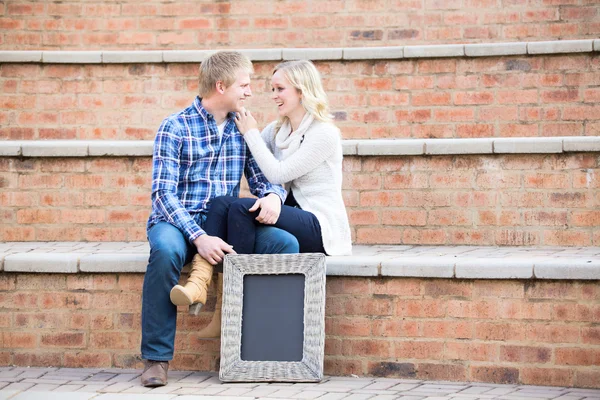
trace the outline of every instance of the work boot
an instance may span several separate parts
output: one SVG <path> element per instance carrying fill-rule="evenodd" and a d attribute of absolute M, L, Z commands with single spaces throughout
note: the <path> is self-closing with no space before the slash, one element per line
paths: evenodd
<path fill-rule="evenodd" d="M 141 382 L 144 387 L 155 387 L 164 386 L 167 384 L 168 362 L 166 361 L 160 361 L 144 360 L 145 366 L 143 373 L 141 376 Z"/>
<path fill-rule="evenodd" d="M 204 305 L 206 302 L 208 287 L 211 281 L 213 272 L 213 266 L 199 255 L 197 253 L 193 259 L 188 279 L 184 286 L 178 285 L 174 286 L 170 293 L 170 298 L 173 304 L 180 306 L 185 305 L 191 305 L 197 303 Z"/>
<path fill-rule="evenodd" d="M 218 273 L 217 288 L 215 308 L 212 319 L 206 327 L 199 331 L 198 336 L 200 338 L 219 338 L 221 334 L 221 316 L 223 289 L 223 273 Z"/>

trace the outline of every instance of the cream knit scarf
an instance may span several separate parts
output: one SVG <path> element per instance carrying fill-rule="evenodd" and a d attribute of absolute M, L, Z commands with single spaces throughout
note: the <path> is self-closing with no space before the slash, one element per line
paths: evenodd
<path fill-rule="evenodd" d="M 290 125 L 289 119 L 281 126 L 275 137 L 275 144 L 274 155 L 278 160 L 283 161 L 297 150 L 300 146 L 308 129 L 314 120 L 314 117 L 308 113 L 306 113 L 303 118 L 298 129 L 292 133 L 291 123 Z M 290 182 L 285 182 L 285 189 L 289 191 Z"/>

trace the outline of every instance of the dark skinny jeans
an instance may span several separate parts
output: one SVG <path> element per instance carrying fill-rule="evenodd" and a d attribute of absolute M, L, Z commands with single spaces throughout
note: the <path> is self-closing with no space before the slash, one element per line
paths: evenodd
<path fill-rule="evenodd" d="M 225 240 L 239 254 L 253 254 L 257 227 L 263 225 L 255 219 L 261 210 L 253 212 L 248 211 L 257 200 L 250 198 L 240 198 L 229 196 L 222 196 L 211 199 L 211 205 L 205 225 L 205 230 Z M 297 238 L 299 245 L 300 253 L 307 253 L 312 252 L 325 253 L 322 241 L 320 224 L 313 214 L 296 207 L 282 205 L 280 216 L 273 226 L 289 232 Z"/>

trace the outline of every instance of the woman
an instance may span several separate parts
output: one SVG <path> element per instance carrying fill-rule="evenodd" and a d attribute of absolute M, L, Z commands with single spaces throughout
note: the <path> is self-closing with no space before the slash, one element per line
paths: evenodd
<path fill-rule="evenodd" d="M 261 134 L 257 129 L 257 123 L 249 111 L 238 113 L 236 123 L 261 170 L 271 183 L 284 184 L 289 194 L 277 221 L 271 221 L 277 227 L 292 233 L 298 240 L 301 252 L 321 252 L 330 255 L 347 255 L 351 253 L 351 241 L 349 224 L 342 196 L 342 148 L 339 130 L 332 122 L 326 97 L 318 71 L 309 60 L 283 62 L 276 67 L 271 80 L 273 93 L 272 97 L 278 108 L 279 120 L 268 125 Z M 257 211 L 250 208 L 255 202 L 251 199 L 238 199 L 229 209 L 227 242 L 239 253 L 252 253 L 254 242 L 256 221 L 252 217 L 256 217 Z"/>
<path fill-rule="evenodd" d="M 259 216 L 259 211 L 255 199 L 245 198 L 219 197 L 213 199 L 206 226 L 212 226 L 216 234 L 230 244 L 238 254 L 253 254 L 257 226 L 261 223 L 272 225 L 292 233 L 298 240 L 300 252 L 320 252 L 329 255 L 351 255 L 351 237 L 349 224 L 342 196 L 342 162 L 343 156 L 339 129 L 332 122 L 327 100 L 318 71 L 309 60 L 282 62 L 276 67 L 271 80 L 273 93 L 272 97 L 278 108 L 279 119 L 266 127 L 261 134 L 257 128 L 257 123 L 249 111 L 236 114 L 236 124 L 263 173 L 271 183 L 283 184 L 288 192 L 288 196 L 278 216 Z M 220 299 L 218 295 L 218 310 L 210 324 L 212 337 L 217 337 L 220 333 Z M 222 223 L 221 215 L 227 215 L 227 224 Z"/>

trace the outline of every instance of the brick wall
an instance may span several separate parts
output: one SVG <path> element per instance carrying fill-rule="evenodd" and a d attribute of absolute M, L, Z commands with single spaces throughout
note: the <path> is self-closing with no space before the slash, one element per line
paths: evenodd
<path fill-rule="evenodd" d="M 435 59 L 390 61 L 316 62 L 322 73 L 333 110 L 345 138 L 447 138 L 537 136 L 600 136 L 600 58 L 592 54 L 572 55 Z M 197 92 L 198 64 L 120 64 L 98 65 L 23 64 L 0 64 L 0 139 L 152 139 L 158 126 L 164 117 L 189 105 Z M 270 95 L 270 78 L 275 62 L 257 62 L 253 85 L 254 96 L 249 104 L 262 126 L 277 116 Z"/>
<path fill-rule="evenodd" d="M 600 153 L 565 153 L 567 154 L 370 157 L 346 156 L 344 163 L 344 197 L 352 227 L 354 242 L 358 244 L 485 245 L 558 245 L 581 246 L 600 245 Z M 0 162 L 0 217 L 2 221 L 1 241 L 132 241 L 145 240 L 145 224 L 150 209 L 151 157 L 29 158 L 1 157 Z"/>
<path fill-rule="evenodd" d="M 600 354 L 600 286 L 598 282 L 562 281 L 512 281 L 385 278 L 353 278 L 329 277 L 327 283 L 325 373 L 335 375 L 354 374 L 425 379 L 588 387 L 598 387 Z M 142 274 L 94 274 L 62 275 L 5 273 L 0 276 L 0 307 L 4 310 L 0 317 L 0 365 L 88 367 L 139 367 L 140 314 Z M 198 317 L 189 317 L 183 308 L 179 316 L 174 369 L 215 370 L 218 364 L 220 344 L 218 340 L 200 340 L 196 332 L 211 319 L 212 295 L 206 310 Z"/>
<path fill-rule="evenodd" d="M 0 3 L 0 48 L 13 50 L 28 49 L 86 50 L 93 49 L 189 49 L 208 48 L 331 47 L 379 46 L 444 43 L 490 42 L 587 38 L 597 37 L 600 30 L 600 13 L 594 0 L 553 1 L 549 0 L 530 2 L 522 0 L 309 0 L 268 1 L 244 0 L 214 2 L 209 0 L 176 2 L 124 0 L 117 3 L 104 1 L 24 1 L 8 0 Z"/>

